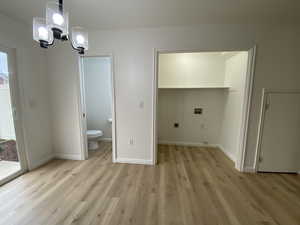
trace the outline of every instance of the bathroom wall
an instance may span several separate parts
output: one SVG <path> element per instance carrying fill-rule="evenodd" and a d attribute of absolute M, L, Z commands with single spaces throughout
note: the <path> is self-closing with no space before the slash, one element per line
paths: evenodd
<path fill-rule="evenodd" d="M 160 89 L 158 97 L 158 138 L 159 143 L 184 144 L 185 145 L 201 145 L 206 144 L 217 145 L 219 141 L 220 132 L 222 121 L 224 105 L 224 93 L 227 91 L 223 89 L 212 89 Z M 203 108 L 202 114 L 194 114 L 194 108 Z M 176 122 L 180 125 L 177 127 L 173 126 Z"/>
<path fill-rule="evenodd" d="M 241 128 L 242 120 L 242 112 L 245 93 L 245 85 L 247 72 L 248 54 L 247 52 L 240 52 L 226 60 L 225 73 L 225 84 L 231 87 L 230 88 L 229 91 L 225 93 L 224 100 L 224 113 L 221 132 L 220 142 L 220 146 L 225 153 L 234 161 L 236 160 L 238 152 L 240 141 Z"/>
<path fill-rule="evenodd" d="M 83 60 L 84 80 L 85 86 L 86 114 L 87 112 L 87 130 L 102 130 L 104 134 L 103 139 L 111 140 L 112 134 L 112 124 L 107 120 L 112 118 L 112 98 L 111 75 L 111 61 L 110 57 L 84 57 Z"/>

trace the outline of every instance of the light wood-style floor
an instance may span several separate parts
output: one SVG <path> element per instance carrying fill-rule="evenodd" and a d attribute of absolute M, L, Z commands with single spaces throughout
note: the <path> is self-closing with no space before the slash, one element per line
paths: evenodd
<path fill-rule="evenodd" d="M 111 145 L 107 143 L 101 143 L 101 150 L 91 153 L 89 161 L 77 161 L 55 160 L 36 170 L 24 175 L 0 188 L 0 224 L 11 225 L 29 225 L 78 224 L 87 225 L 94 224 L 119 225 L 123 224 L 150 225 L 292 225 L 300 225 L 300 180 L 299 175 L 263 174 L 246 174 L 240 173 L 235 170 L 231 161 L 220 151 L 216 149 L 170 146 L 164 145 L 159 147 L 159 165 L 153 166 L 118 164 L 111 164 Z"/>

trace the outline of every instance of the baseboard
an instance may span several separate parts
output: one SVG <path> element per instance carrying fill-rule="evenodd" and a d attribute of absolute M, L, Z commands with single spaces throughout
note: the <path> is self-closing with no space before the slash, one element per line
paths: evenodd
<path fill-rule="evenodd" d="M 243 172 L 252 173 L 256 173 L 256 171 L 254 167 L 251 167 L 247 166 L 249 167 L 244 167 Z"/>
<path fill-rule="evenodd" d="M 107 142 L 112 142 L 112 138 L 103 138 L 99 139 L 100 141 Z"/>
<path fill-rule="evenodd" d="M 173 145 L 183 146 L 200 147 L 220 147 L 216 144 L 207 144 L 200 142 L 186 142 L 170 141 L 158 141 L 158 144 Z"/>
<path fill-rule="evenodd" d="M 81 155 L 79 154 L 74 154 L 64 153 L 60 153 L 56 152 L 55 154 L 54 152 L 54 157 L 58 159 L 62 159 L 73 160 L 82 160 Z"/>
<path fill-rule="evenodd" d="M 227 152 L 223 146 L 219 144 L 217 147 L 231 160 L 235 163 L 236 161 L 236 157 L 231 153 Z"/>
<path fill-rule="evenodd" d="M 118 158 L 114 161 L 117 163 L 121 163 L 134 164 L 149 165 L 153 165 L 153 164 L 152 160 L 137 159 L 123 158 Z"/>
<path fill-rule="evenodd" d="M 30 162 L 28 166 L 30 167 L 27 169 L 32 170 L 33 170 L 45 164 L 55 158 L 53 153 L 52 153 L 50 154 L 49 154 L 45 156 L 40 158 L 41 159 L 35 160 L 35 162 L 34 163 Z"/>

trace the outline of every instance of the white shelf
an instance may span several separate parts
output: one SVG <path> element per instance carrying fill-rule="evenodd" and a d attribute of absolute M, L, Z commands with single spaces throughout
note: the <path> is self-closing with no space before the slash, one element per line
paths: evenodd
<path fill-rule="evenodd" d="M 182 86 L 163 86 L 161 87 L 157 87 L 160 89 L 228 89 L 232 87 L 229 86 L 192 86 L 188 87 Z"/>

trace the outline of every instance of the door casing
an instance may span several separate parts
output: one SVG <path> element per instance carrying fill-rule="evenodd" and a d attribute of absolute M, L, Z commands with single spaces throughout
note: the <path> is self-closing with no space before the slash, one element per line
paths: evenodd
<path fill-rule="evenodd" d="M 246 81 L 246 86 L 244 96 L 243 106 L 242 113 L 242 123 L 239 136 L 241 137 L 239 144 L 239 148 L 237 154 L 237 158 L 235 164 L 236 169 L 242 172 L 246 171 L 245 165 L 246 151 L 247 140 L 249 123 L 250 110 L 252 98 L 253 83 L 254 79 L 256 59 L 256 54 L 257 48 L 255 44 L 252 48 L 248 49 L 216 49 L 211 51 L 215 52 L 232 51 L 248 51 L 248 59 Z M 152 102 L 153 102 L 152 135 L 152 163 L 153 165 L 157 164 L 157 147 L 158 143 L 157 138 L 157 118 L 158 88 L 158 59 L 160 53 L 179 53 L 202 52 L 210 52 L 209 50 L 193 49 L 167 49 L 154 49 L 154 68 L 153 91 L 153 97 Z"/>
<path fill-rule="evenodd" d="M 28 154 L 26 150 L 24 130 L 23 117 L 20 98 L 19 88 L 18 75 L 17 66 L 16 53 L 16 49 L 2 46 L 0 46 L 0 51 L 7 53 L 8 59 L 9 81 L 11 100 L 13 115 L 14 125 L 17 143 L 17 151 L 20 165 L 21 169 L 15 173 L 11 175 L 0 181 L 0 185 L 1 185 L 19 176 L 28 171 Z"/>
<path fill-rule="evenodd" d="M 86 110 L 85 91 L 84 79 L 83 64 L 83 58 L 90 57 L 109 57 L 111 62 L 111 68 L 112 100 L 112 162 L 116 162 L 117 151 L 117 147 L 116 124 L 116 108 L 115 104 L 116 100 L 115 89 L 114 63 L 114 58 L 112 54 L 104 54 L 88 55 L 88 54 L 84 56 L 80 56 L 78 59 L 79 68 L 78 85 L 78 100 L 79 110 L 78 108 L 79 114 L 79 119 L 81 138 L 81 159 L 84 160 L 88 159 L 88 144 L 86 132 L 87 132 Z"/>

